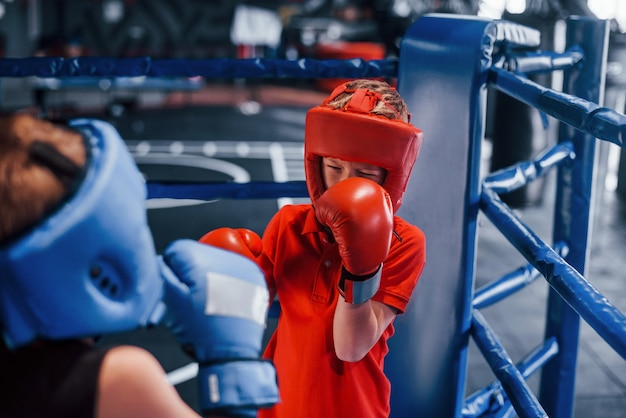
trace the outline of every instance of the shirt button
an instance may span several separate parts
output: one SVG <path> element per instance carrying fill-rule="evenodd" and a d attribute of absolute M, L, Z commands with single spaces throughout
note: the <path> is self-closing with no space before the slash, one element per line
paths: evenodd
<path fill-rule="evenodd" d="M 325 267 L 330 267 L 332 263 L 331 260 L 326 260 L 324 263 Z"/>

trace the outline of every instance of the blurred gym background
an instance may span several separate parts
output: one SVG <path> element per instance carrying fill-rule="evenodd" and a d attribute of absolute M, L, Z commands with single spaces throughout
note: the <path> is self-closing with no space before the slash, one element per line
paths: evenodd
<path fill-rule="evenodd" d="M 251 1 L 147 0 L 0 0 L 0 57 L 59 56 L 90 56 L 174 58 L 247 58 L 262 57 L 294 60 L 300 58 L 329 59 L 380 59 L 397 57 L 400 40 L 410 24 L 426 13 L 464 14 L 506 19 L 533 27 L 542 32 L 542 48 L 557 51 L 562 48 L 562 21 L 570 15 L 594 16 L 611 21 L 606 105 L 623 112 L 626 81 L 626 3 L 618 0 L 259 0 Z M 295 88 L 315 92 L 326 92 L 339 80 L 205 80 L 199 77 L 186 79 L 149 79 L 140 77 L 115 79 L 42 79 L 28 77 L 0 79 L 0 107 L 5 110 L 34 106 L 51 115 L 89 113 L 115 117 L 139 108 L 205 105 L 226 100 L 243 106 L 242 112 L 258 112 L 261 97 L 267 101 L 308 106 L 321 96 L 301 96 Z M 486 150 L 492 169 L 498 169 L 522 158 L 529 158 L 553 139 L 554 133 L 544 128 L 540 115 L 519 102 L 494 92 L 490 104 Z M 601 153 L 607 188 L 626 194 L 626 180 L 619 181 L 620 151 L 607 145 Z M 538 183 L 507 196 L 508 203 L 515 206 L 533 205 L 541 202 L 543 183 Z M 560 80 L 551 75 L 538 75 L 533 80 L 557 88 Z M 290 88 L 271 90 L 271 97 L 265 94 L 267 85 Z"/>

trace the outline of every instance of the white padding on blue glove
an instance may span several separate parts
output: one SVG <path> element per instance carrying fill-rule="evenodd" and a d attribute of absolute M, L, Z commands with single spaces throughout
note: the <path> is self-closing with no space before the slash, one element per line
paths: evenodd
<path fill-rule="evenodd" d="M 207 294 L 206 298 L 205 315 L 211 315 L 241 318 L 256 322 L 261 325 L 265 325 L 269 300 L 269 294 L 266 286 L 262 286 L 232 276 L 219 273 L 208 272 L 206 279 L 207 280 L 206 287 Z"/>

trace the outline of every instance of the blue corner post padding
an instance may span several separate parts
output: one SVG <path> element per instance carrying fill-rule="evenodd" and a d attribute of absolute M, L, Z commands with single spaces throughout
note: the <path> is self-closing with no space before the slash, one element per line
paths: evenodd
<path fill-rule="evenodd" d="M 424 142 L 401 207 L 398 214 L 423 229 L 427 238 L 427 259 L 426 266 L 406 313 L 396 319 L 396 334 L 390 341 L 390 353 L 386 361 L 386 371 L 392 383 L 391 418 L 442 417 L 459 416 L 463 402 L 475 254 L 476 224 L 479 194 L 479 165 L 481 141 L 484 131 L 487 74 L 499 44 L 536 47 L 540 42 L 539 32 L 510 22 L 494 21 L 476 17 L 431 14 L 422 17 L 410 27 L 402 41 L 398 77 L 398 89 L 407 102 L 413 123 L 424 132 Z"/>

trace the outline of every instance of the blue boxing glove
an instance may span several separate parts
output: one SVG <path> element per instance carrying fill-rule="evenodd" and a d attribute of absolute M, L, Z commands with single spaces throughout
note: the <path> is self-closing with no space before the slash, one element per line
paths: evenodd
<path fill-rule="evenodd" d="M 237 254 L 191 240 L 178 240 L 169 245 L 164 251 L 162 259 L 162 273 L 165 282 L 163 298 L 167 308 L 164 321 L 182 345 L 184 350 L 199 363 L 198 383 L 200 407 L 203 414 L 256 417 L 258 408 L 271 406 L 279 400 L 275 369 L 271 362 L 259 358 L 266 323 L 269 295 L 263 274 L 254 262 Z"/>

